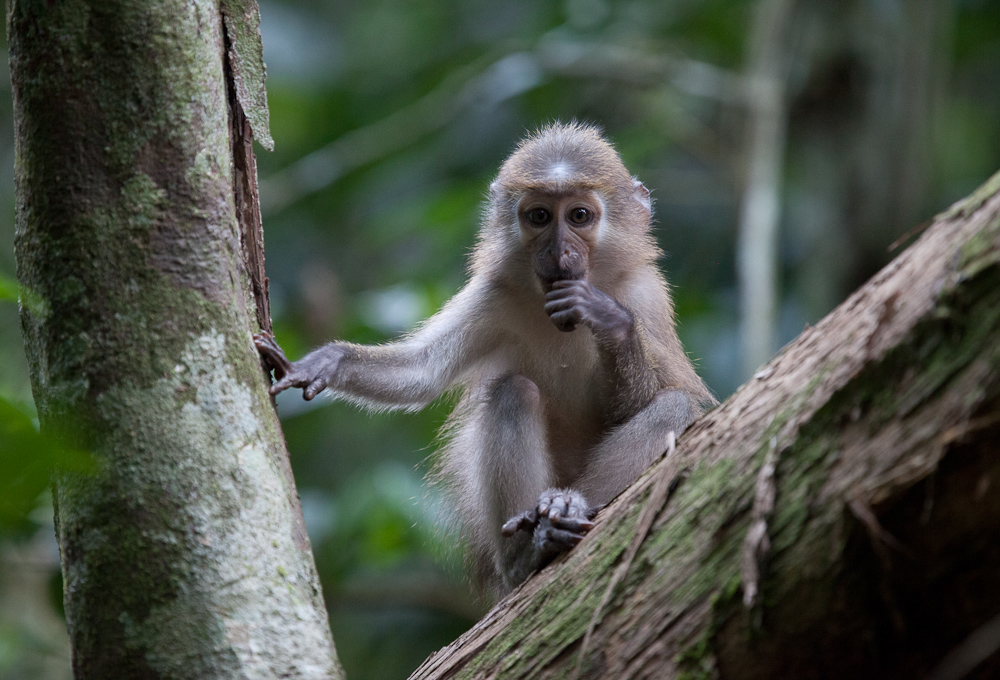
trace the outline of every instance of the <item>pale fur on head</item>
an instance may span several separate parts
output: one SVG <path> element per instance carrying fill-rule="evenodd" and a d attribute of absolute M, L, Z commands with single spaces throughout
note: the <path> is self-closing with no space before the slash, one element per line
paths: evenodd
<path fill-rule="evenodd" d="M 522 140 L 501 168 L 496 179 L 490 184 L 490 193 L 478 242 L 472 258 L 472 272 L 477 273 L 492 268 L 494 262 L 501 261 L 517 267 L 517 277 L 528 277 L 531 264 L 522 256 L 516 211 L 520 200 L 531 192 L 561 193 L 575 191 L 594 191 L 602 198 L 605 209 L 603 217 L 601 246 L 591 263 L 595 285 L 613 286 L 619 272 L 630 271 L 654 261 L 662 254 L 649 231 L 651 219 L 651 203 L 649 191 L 627 171 L 618 153 L 595 126 L 573 121 L 548 125 Z"/>

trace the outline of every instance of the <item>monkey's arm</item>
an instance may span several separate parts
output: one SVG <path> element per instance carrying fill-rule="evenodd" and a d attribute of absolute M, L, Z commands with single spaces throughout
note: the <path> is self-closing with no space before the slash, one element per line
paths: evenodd
<path fill-rule="evenodd" d="M 425 406 L 442 394 L 463 371 L 490 349 L 496 334 L 484 332 L 480 312 L 489 293 L 484 286 L 473 280 L 415 333 L 400 341 L 378 346 L 367 346 L 341 342 L 331 343 L 315 350 L 297 362 L 290 362 L 268 333 L 254 335 L 255 345 L 274 368 L 277 381 L 269 390 L 274 395 L 291 387 L 302 387 L 305 400 L 310 400 L 326 388 L 339 397 L 374 408 L 401 408 L 415 410 Z"/>
<path fill-rule="evenodd" d="M 696 394 L 680 387 L 664 387 L 662 377 L 656 372 L 656 363 L 684 368 L 686 359 L 672 357 L 662 349 L 655 351 L 640 320 L 620 303 L 584 281 L 558 282 L 549 295 L 546 310 L 555 323 L 568 320 L 587 324 L 593 331 L 603 365 L 611 383 L 612 391 L 606 413 L 614 427 L 593 451 L 577 487 L 591 504 L 600 505 L 607 503 L 630 484 L 667 449 L 672 437 L 679 436 L 700 412 Z M 682 384 L 686 375 L 679 373 L 671 376 Z"/>
<path fill-rule="evenodd" d="M 661 387 L 660 379 L 653 367 L 644 329 L 633 313 L 612 297 L 596 288 L 585 280 L 556 281 L 546 297 L 545 311 L 560 330 L 571 331 L 580 323 L 589 326 L 596 340 L 601 361 L 609 380 L 608 418 L 610 423 L 619 424 L 625 422 L 648 404 Z"/>

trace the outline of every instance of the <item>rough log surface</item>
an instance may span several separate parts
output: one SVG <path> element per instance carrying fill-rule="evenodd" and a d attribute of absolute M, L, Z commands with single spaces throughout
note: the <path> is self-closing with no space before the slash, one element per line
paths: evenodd
<path fill-rule="evenodd" d="M 578 547 L 513 593 L 456 643 L 431 656 L 412 678 L 919 678 L 927 676 L 951 650 L 1000 611 L 1000 269 L 1000 178 L 998 174 L 976 193 L 937 218 L 920 239 L 817 325 L 808 329 L 734 395 L 685 434 L 676 452 L 658 463 L 599 516 L 598 526 Z M 1000 677 L 1000 660 L 993 656 L 968 677 Z"/>

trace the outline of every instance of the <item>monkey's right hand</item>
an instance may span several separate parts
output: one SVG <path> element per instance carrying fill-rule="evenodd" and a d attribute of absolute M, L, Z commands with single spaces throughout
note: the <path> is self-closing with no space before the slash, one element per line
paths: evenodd
<path fill-rule="evenodd" d="M 263 331 L 253 335 L 254 344 L 269 365 L 273 368 L 276 380 L 269 390 L 270 394 L 275 395 L 292 387 L 303 387 L 303 398 L 309 401 L 330 385 L 343 355 L 343 350 L 335 344 L 326 345 L 312 352 L 298 362 L 290 362 L 270 332 Z"/>
<path fill-rule="evenodd" d="M 534 509 L 512 517 L 503 525 L 501 532 L 503 536 L 510 537 L 520 531 L 528 531 L 533 533 L 533 542 L 540 558 L 545 562 L 577 545 L 583 537 L 593 526 L 592 518 L 597 509 L 592 509 L 581 494 L 571 489 L 549 489 L 542 493 Z"/>

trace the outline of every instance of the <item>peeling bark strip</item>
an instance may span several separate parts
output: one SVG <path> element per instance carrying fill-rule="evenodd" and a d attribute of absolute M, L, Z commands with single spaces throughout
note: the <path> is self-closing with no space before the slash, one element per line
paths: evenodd
<path fill-rule="evenodd" d="M 976 193 L 941 216 L 917 242 L 812 329 L 808 329 L 737 393 L 687 432 L 674 456 L 657 464 L 598 517 L 598 525 L 576 549 L 524 584 L 456 643 L 429 657 L 413 678 L 916 678 L 982 659 L 965 649 L 991 631 L 1000 608 L 1000 455 L 1000 173 Z M 687 467 L 692 473 L 671 495 L 635 554 L 630 547 L 664 474 Z M 1000 655 L 994 653 L 967 678 L 1000 678 Z M 613 578 L 612 597 L 602 598 Z"/>
<path fill-rule="evenodd" d="M 250 334 L 260 326 L 250 310 L 267 287 L 252 287 L 240 243 L 260 249 L 255 169 L 247 120 L 230 100 L 223 60 L 241 50 L 225 49 L 219 3 L 215 0 L 8 0 L 8 23 L 16 141 L 16 252 L 19 282 L 41 302 L 22 309 L 21 320 L 34 396 L 44 431 L 64 434 L 101 462 L 95 475 L 59 475 L 54 491 L 66 613 L 76 679 L 341 678 L 325 609 L 280 428 Z M 238 2 L 243 16 L 256 16 L 255 2 Z"/>
<path fill-rule="evenodd" d="M 234 171 L 234 199 L 240 234 L 240 240 L 245 267 L 249 278 L 252 295 L 255 302 L 257 323 L 260 329 L 271 332 L 272 328 L 269 305 L 268 279 L 265 272 L 264 239 L 260 206 L 256 159 L 253 147 L 253 131 L 241 105 L 234 73 L 234 54 L 226 25 L 231 22 L 224 22 L 223 30 L 226 58 L 225 72 L 228 90 Z"/>
<path fill-rule="evenodd" d="M 273 151 L 274 143 L 269 130 L 269 112 L 267 104 L 265 83 L 266 77 L 266 67 L 264 63 L 262 41 L 259 28 L 260 22 L 258 0 L 222 0 L 221 5 L 227 39 L 227 60 L 232 70 L 232 80 L 237 98 L 258 142 L 269 151 Z"/>

